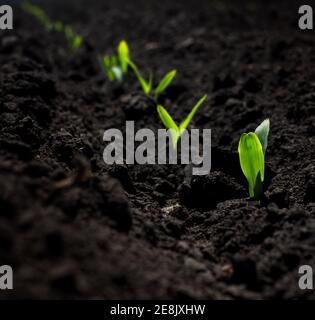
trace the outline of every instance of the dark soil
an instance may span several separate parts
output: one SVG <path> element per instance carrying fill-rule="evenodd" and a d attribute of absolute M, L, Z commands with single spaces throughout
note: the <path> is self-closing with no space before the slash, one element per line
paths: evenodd
<path fill-rule="evenodd" d="M 151 298 L 258 299 L 315 298 L 315 291 L 300 291 L 298 285 L 298 266 L 305 264 L 315 267 L 315 163 L 314 159 L 315 87 L 315 31 L 301 31 L 298 27 L 298 4 L 293 1 L 213 1 L 134 1 L 49 1 L 42 4 L 50 16 L 70 24 L 88 40 L 78 52 L 71 54 L 62 35 L 45 31 L 35 20 L 15 7 L 15 31 L 0 31 L 0 264 L 12 265 L 14 272 L 14 291 L 0 291 L 1 298 L 101 298 L 112 299 Z M 105 80 L 97 62 L 97 53 L 112 52 L 122 38 L 130 44 L 133 59 L 145 70 L 151 69 L 160 77 L 173 68 L 178 69 L 178 77 L 161 99 L 163 104 L 179 122 L 203 94 L 208 94 L 208 99 L 192 123 L 193 128 L 212 128 L 212 170 L 208 176 L 189 178 L 187 167 L 179 165 L 126 165 L 107 166 L 101 157 L 105 146 L 102 137 L 105 129 L 112 128 L 124 129 L 126 120 L 135 120 L 137 128 L 162 128 L 153 103 L 140 92 L 137 82 L 132 76 L 120 88 Z M 268 116 L 271 121 L 271 131 L 266 159 L 267 173 L 264 198 L 260 203 L 248 201 L 246 181 L 238 164 L 237 144 L 241 133 L 251 131 Z"/>

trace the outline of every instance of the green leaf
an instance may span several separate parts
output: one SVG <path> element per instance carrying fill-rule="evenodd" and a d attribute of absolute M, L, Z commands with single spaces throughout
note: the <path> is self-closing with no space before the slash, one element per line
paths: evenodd
<path fill-rule="evenodd" d="M 270 127 L 270 121 L 269 119 L 265 119 L 256 129 L 255 132 L 259 139 L 261 143 L 263 150 L 264 154 L 265 154 L 268 144 L 268 138 Z"/>
<path fill-rule="evenodd" d="M 118 58 L 114 55 L 112 56 L 111 57 L 111 62 L 110 62 L 112 67 L 115 66 L 119 65 L 118 64 Z"/>
<path fill-rule="evenodd" d="M 178 127 L 172 118 L 164 107 L 160 105 L 158 105 L 157 110 L 160 118 L 164 125 L 167 129 L 171 129 L 171 134 L 173 146 L 174 149 L 176 149 L 178 140 L 179 140 L 180 136 Z"/>
<path fill-rule="evenodd" d="M 249 186 L 249 193 L 251 198 L 259 198 L 260 194 L 258 194 L 262 189 L 260 185 L 264 180 L 264 155 L 263 151 L 262 146 L 259 139 L 255 133 L 251 132 L 247 134 L 245 132 L 241 137 L 239 143 L 238 150 L 241 168 L 248 182 Z"/>
<path fill-rule="evenodd" d="M 150 76 L 150 79 L 148 83 L 139 73 L 139 75 L 138 79 L 145 94 L 150 94 L 152 86 L 152 76 Z"/>
<path fill-rule="evenodd" d="M 83 42 L 83 38 L 80 36 L 77 35 L 73 37 L 70 41 L 70 45 L 71 49 L 76 50 L 80 47 Z"/>
<path fill-rule="evenodd" d="M 153 80 L 152 74 L 150 74 L 150 78 L 148 82 L 142 77 L 139 71 L 137 66 L 129 59 L 128 58 L 128 63 L 131 68 L 133 71 L 141 86 L 145 94 L 150 94 L 152 90 L 152 86 Z"/>
<path fill-rule="evenodd" d="M 74 33 L 72 28 L 69 26 L 65 26 L 64 31 L 65 34 L 69 41 L 70 40 L 74 37 Z"/>
<path fill-rule="evenodd" d="M 61 21 L 57 21 L 53 23 L 53 30 L 56 32 L 62 32 L 64 27 L 63 26 L 63 25 Z"/>
<path fill-rule="evenodd" d="M 158 110 L 157 108 L 160 117 L 163 123 L 167 129 L 173 129 L 178 130 L 178 127 L 172 118 L 164 107 L 160 105 L 158 105 Z"/>
<path fill-rule="evenodd" d="M 102 56 L 104 57 L 99 56 L 98 58 L 102 69 L 106 76 L 110 81 L 114 81 L 115 80 L 115 76 L 112 71 L 111 68 L 111 60 L 109 56 L 107 55 Z"/>
<path fill-rule="evenodd" d="M 123 73 L 126 73 L 128 70 L 129 53 L 129 49 L 128 45 L 126 41 L 122 40 L 119 44 L 118 49 L 118 55 L 120 63 L 120 66 Z"/>
<path fill-rule="evenodd" d="M 159 95 L 164 92 L 171 83 L 176 75 L 177 71 L 176 70 L 172 70 L 164 76 L 162 80 L 160 82 L 155 91 L 155 100 L 157 100 Z"/>
<path fill-rule="evenodd" d="M 107 70 L 106 75 L 107 77 L 111 82 L 115 80 L 115 75 L 112 69 L 108 69 L 110 70 Z"/>
<path fill-rule="evenodd" d="M 108 68 L 112 67 L 111 66 L 111 60 L 109 56 L 107 55 L 105 55 L 102 60 L 103 67 Z"/>
<path fill-rule="evenodd" d="M 195 114 L 199 108 L 203 103 L 207 97 L 207 95 L 204 95 L 197 103 L 195 106 L 183 122 L 179 125 L 180 132 L 184 131 L 189 125 L 195 115 Z"/>
<path fill-rule="evenodd" d="M 146 88 L 145 92 L 147 95 L 151 93 L 153 84 L 153 75 L 150 71 L 149 77 L 149 81 L 146 84 Z"/>

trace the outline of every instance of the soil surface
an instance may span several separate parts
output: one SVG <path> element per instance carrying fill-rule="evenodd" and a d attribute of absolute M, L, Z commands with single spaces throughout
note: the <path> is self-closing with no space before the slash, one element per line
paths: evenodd
<path fill-rule="evenodd" d="M 33 18 L 14 7 L 14 31 L 0 31 L 0 265 L 10 264 L 14 271 L 14 291 L 0 291 L 0 298 L 68 298 L 143 299 L 157 298 L 230 299 L 315 298 L 315 291 L 301 291 L 298 286 L 298 268 L 305 263 L 315 267 L 315 163 L 314 159 L 315 87 L 315 31 L 302 31 L 297 27 L 299 3 L 284 1 L 157 1 L 80 1 L 53 1 L 41 3 L 51 18 L 66 22 L 85 37 L 85 43 L 77 52 L 71 53 L 62 34 L 48 32 Z M 121 87 L 107 81 L 96 60 L 99 53 L 113 53 L 121 38 L 128 41 L 134 61 L 144 70 L 153 70 L 158 79 L 175 67 L 178 71 L 177 78 L 161 98 L 161 102 L 179 122 L 201 96 L 208 93 L 208 99 L 193 121 L 191 127 L 212 129 L 212 168 L 209 176 L 189 176 L 189 168 L 182 165 L 105 165 L 102 156 L 106 145 L 103 141 L 104 129 L 115 128 L 124 130 L 126 120 L 134 120 L 137 128 L 162 128 L 154 102 L 140 91 L 136 80 L 131 74 Z M 249 201 L 246 181 L 240 169 L 237 148 L 241 133 L 251 131 L 266 118 L 270 118 L 271 129 L 266 159 L 265 195 L 260 203 Z"/>

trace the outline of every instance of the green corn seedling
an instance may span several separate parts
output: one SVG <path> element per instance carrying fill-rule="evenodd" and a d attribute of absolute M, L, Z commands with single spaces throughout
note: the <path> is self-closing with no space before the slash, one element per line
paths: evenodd
<path fill-rule="evenodd" d="M 207 97 L 207 95 L 204 95 L 197 103 L 187 117 L 178 125 L 177 125 L 164 107 L 160 105 L 158 105 L 157 110 L 160 118 L 162 122 L 166 128 L 171 130 L 171 135 L 173 148 L 175 149 L 177 148 L 177 144 L 179 140 L 183 133 L 187 128 L 194 117 L 196 113 Z"/>
<path fill-rule="evenodd" d="M 64 32 L 69 44 L 69 46 L 71 49 L 75 51 L 76 50 L 80 47 L 83 42 L 83 37 L 75 33 L 74 33 L 73 29 L 69 26 L 65 26 L 64 28 Z M 57 26 L 62 26 L 62 24 L 61 22 L 57 22 Z M 55 31 L 57 31 L 56 28 Z M 55 25 L 56 27 L 56 24 Z"/>
<path fill-rule="evenodd" d="M 113 56 L 106 55 L 102 57 L 100 57 L 100 62 L 104 72 L 107 77 L 110 81 L 113 81 L 122 82 L 125 75 L 127 74 L 129 65 L 128 60 L 129 62 L 129 49 L 128 45 L 126 41 L 122 40 L 119 44 L 117 50 L 117 55 L 111 55 Z"/>
<path fill-rule="evenodd" d="M 243 173 L 248 181 L 249 191 L 250 198 L 260 199 L 263 191 L 263 184 L 265 173 L 265 155 L 267 147 L 269 131 L 270 127 L 270 122 L 268 118 L 267 120 L 263 121 L 261 125 L 258 126 L 255 132 L 243 133 L 240 139 L 238 149 L 239 156 L 241 168 Z"/>
<path fill-rule="evenodd" d="M 55 22 L 54 23 L 52 29 L 53 31 L 58 32 L 63 32 L 64 27 L 62 22 L 61 21 L 57 21 Z"/>
<path fill-rule="evenodd" d="M 148 81 L 144 79 L 144 78 L 141 74 L 137 66 L 130 60 L 129 59 L 129 64 L 135 75 L 144 93 L 147 95 L 151 94 L 153 90 L 153 77 L 151 72 Z M 169 86 L 173 80 L 176 75 L 177 71 L 176 70 L 172 70 L 163 77 L 154 91 L 154 97 L 157 102 L 159 95 L 164 92 Z"/>

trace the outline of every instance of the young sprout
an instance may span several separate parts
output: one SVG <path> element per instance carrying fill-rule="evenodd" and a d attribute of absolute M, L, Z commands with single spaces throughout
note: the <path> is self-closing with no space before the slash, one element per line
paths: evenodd
<path fill-rule="evenodd" d="M 83 42 L 83 37 L 75 33 L 74 33 L 73 29 L 69 26 L 65 26 L 64 28 L 64 32 L 69 44 L 69 47 L 73 50 L 75 51 L 76 50 L 80 47 Z M 59 26 L 62 25 L 59 21 Z M 58 26 L 58 21 L 57 24 Z"/>
<path fill-rule="evenodd" d="M 104 71 L 104 72 L 109 80 L 112 81 L 122 82 L 124 77 L 127 73 L 129 64 L 128 65 L 129 57 L 129 49 L 128 45 L 126 41 L 122 40 L 119 44 L 117 50 L 117 55 L 114 55 L 110 56 L 106 55 L 100 58 L 101 65 Z"/>
<path fill-rule="evenodd" d="M 157 110 L 160 118 L 164 125 L 167 129 L 170 129 L 172 141 L 173 148 L 175 149 L 177 148 L 177 144 L 184 131 L 189 125 L 196 113 L 199 108 L 203 103 L 207 97 L 207 95 L 204 95 L 197 103 L 187 117 L 181 122 L 179 126 L 177 125 L 164 107 L 160 105 L 158 105 Z"/>
<path fill-rule="evenodd" d="M 62 22 L 60 21 L 56 21 L 55 23 L 54 21 L 53 28 L 52 26 L 53 31 L 58 32 L 62 32 L 64 27 Z"/>
<path fill-rule="evenodd" d="M 270 126 L 270 122 L 268 118 L 260 124 L 255 131 L 256 132 L 243 133 L 240 139 L 238 149 L 239 156 L 241 168 L 243 173 L 248 181 L 250 198 L 260 199 L 263 191 L 263 185 L 265 170 L 265 154 L 267 146 L 269 132 Z"/>
<path fill-rule="evenodd" d="M 151 72 L 149 78 L 147 82 L 141 74 L 137 66 L 130 60 L 129 59 L 129 64 L 140 84 L 144 93 L 148 95 L 152 92 L 153 88 L 153 77 Z M 156 101 L 157 101 L 160 94 L 164 92 L 171 83 L 176 75 L 177 71 L 176 70 L 172 70 L 164 76 L 162 80 L 160 81 L 158 85 L 154 91 L 154 97 Z"/>

